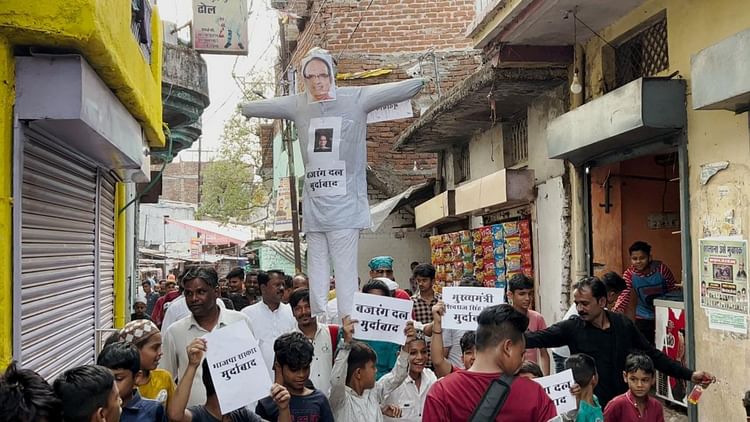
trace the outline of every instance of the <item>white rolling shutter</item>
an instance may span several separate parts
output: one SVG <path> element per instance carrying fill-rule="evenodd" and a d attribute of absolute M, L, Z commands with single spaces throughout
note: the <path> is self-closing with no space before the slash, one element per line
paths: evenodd
<path fill-rule="evenodd" d="M 114 326 L 114 263 L 115 241 L 115 179 L 109 175 L 100 173 L 98 213 L 99 217 L 98 232 L 98 266 L 99 270 L 98 277 L 98 324 L 97 328 L 101 330 L 111 330 Z M 106 338 L 106 334 L 101 338 Z"/>
<path fill-rule="evenodd" d="M 26 139 L 23 146 L 21 257 L 21 319 L 20 324 L 21 360 L 24 367 L 35 370 L 46 379 L 52 379 L 68 368 L 93 362 L 95 357 L 95 307 L 97 179 L 97 169 L 62 150 L 53 149 L 54 142 L 33 131 L 25 131 Z"/>

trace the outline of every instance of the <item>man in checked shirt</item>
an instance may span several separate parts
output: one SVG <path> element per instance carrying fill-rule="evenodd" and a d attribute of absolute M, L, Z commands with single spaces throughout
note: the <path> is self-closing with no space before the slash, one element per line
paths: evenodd
<path fill-rule="evenodd" d="M 423 324 L 428 324 L 432 322 L 432 307 L 441 299 L 441 295 L 433 290 L 435 274 L 435 268 L 429 264 L 418 264 L 413 271 L 413 276 L 416 281 L 417 287 L 417 291 L 411 298 L 414 303 L 413 310 L 413 319 Z M 426 366 L 432 369 L 432 364 L 429 352 L 429 337 L 426 337 L 428 356 Z"/>

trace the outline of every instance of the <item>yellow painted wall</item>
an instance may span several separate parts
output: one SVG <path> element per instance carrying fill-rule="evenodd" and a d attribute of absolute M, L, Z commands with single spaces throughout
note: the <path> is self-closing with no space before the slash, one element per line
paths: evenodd
<path fill-rule="evenodd" d="M 13 167 L 12 158 L 12 114 L 14 98 L 14 63 L 11 46 L 0 34 L 0 368 L 4 368 L 11 361 L 13 340 L 12 335 L 13 320 L 12 315 L 13 252 L 12 247 L 12 208 L 11 204 Z"/>
<path fill-rule="evenodd" d="M 747 240 L 750 226 L 750 135 L 748 128 L 748 113 L 737 115 L 728 111 L 693 111 L 690 93 L 691 56 L 701 50 L 745 29 L 750 28 L 750 11 L 746 0 L 651 0 L 602 32 L 606 39 L 615 40 L 645 20 L 665 10 L 668 24 L 669 69 L 661 73 L 665 75 L 677 70 L 687 81 L 688 91 L 687 102 L 690 198 L 693 284 L 699 287 L 698 240 L 705 235 L 726 235 L 734 229 Z M 701 399 L 699 407 L 699 421 L 744 421 L 745 414 L 741 401 L 745 391 L 750 388 L 750 342 L 747 337 L 709 329 L 705 312 L 699 306 L 699 290 L 694 288 L 697 367 L 713 373 L 722 381 L 707 390 Z M 589 99 L 603 94 L 603 77 L 602 42 L 594 37 L 585 47 L 586 54 L 587 92 Z M 729 169 L 718 173 L 705 187 L 699 184 L 700 165 L 723 160 L 731 162 Z M 723 197 L 718 194 L 720 187 L 730 192 Z M 728 224 L 725 218 L 733 213 L 733 218 Z"/>
<path fill-rule="evenodd" d="M 88 62 L 143 127 L 151 146 L 165 146 L 165 139 L 162 129 L 161 70 L 162 58 L 161 24 L 156 7 L 152 16 L 153 49 L 151 65 L 146 61 L 131 31 L 131 0 L 3 0 L 0 9 L 0 33 L 15 45 L 57 48 L 77 51 L 83 54 Z"/>

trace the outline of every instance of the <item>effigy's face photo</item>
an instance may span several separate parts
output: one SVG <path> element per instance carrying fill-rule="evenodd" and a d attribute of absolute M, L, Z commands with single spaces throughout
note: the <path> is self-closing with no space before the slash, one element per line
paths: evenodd
<path fill-rule="evenodd" d="M 333 82 L 332 66 L 322 58 L 317 57 L 313 57 L 303 66 L 303 76 L 306 90 L 309 94 L 309 98 L 310 102 L 315 102 L 335 100 L 335 85 Z"/>

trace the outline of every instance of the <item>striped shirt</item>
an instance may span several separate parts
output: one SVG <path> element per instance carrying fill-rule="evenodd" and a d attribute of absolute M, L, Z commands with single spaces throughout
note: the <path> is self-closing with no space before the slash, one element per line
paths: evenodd
<path fill-rule="evenodd" d="M 640 277 L 644 278 L 652 276 L 656 273 L 660 274 L 667 292 L 675 289 L 676 281 L 674 276 L 669 268 L 665 264 L 660 261 L 652 261 L 646 269 L 642 272 L 635 269 L 631 264 L 622 275 L 626 283 L 626 288 L 619 296 L 614 307 L 614 311 L 624 313 L 630 304 L 631 294 L 634 290 L 633 281 L 633 277 Z M 638 286 L 635 286 L 636 294 L 637 294 Z"/>

